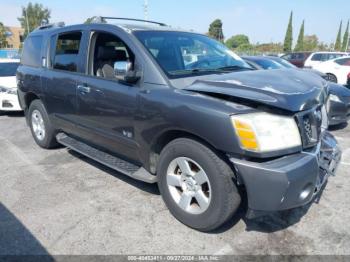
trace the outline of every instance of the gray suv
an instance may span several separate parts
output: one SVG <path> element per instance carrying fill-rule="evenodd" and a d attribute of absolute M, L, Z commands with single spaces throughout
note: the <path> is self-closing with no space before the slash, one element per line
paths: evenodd
<path fill-rule="evenodd" d="M 336 140 L 326 131 L 328 123 L 325 104 L 328 98 L 327 82 L 316 75 L 296 70 L 255 71 L 245 62 L 222 44 L 202 34 L 175 30 L 161 23 L 146 21 L 153 26 L 139 25 L 115 25 L 103 22 L 65 27 L 52 25 L 43 26 L 31 33 L 25 41 L 23 53 L 17 76 L 20 102 L 36 143 L 43 148 L 52 148 L 62 144 L 109 167 L 133 178 L 149 183 L 157 183 L 165 203 L 173 215 L 184 224 L 201 231 L 210 231 L 222 225 L 237 211 L 243 197 L 247 197 L 248 208 L 247 217 L 251 218 L 271 212 L 301 206 L 313 200 L 327 180 L 329 175 L 334 175 L 341 156 Z"/>

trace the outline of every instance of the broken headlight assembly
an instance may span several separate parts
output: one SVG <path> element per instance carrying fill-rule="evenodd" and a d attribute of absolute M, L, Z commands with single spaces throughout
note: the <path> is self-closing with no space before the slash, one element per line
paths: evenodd
<path fill-rule="evenodd" d="M 339 97 L 339 96 L 332 94 L 329 95 L 329 100 L 331 101 L 338 102 L 342 102 Z"/>
<path fill-rule="evenodd" d="M 231 120 L 242 149 L 249 151 L 260 153 L 264 153 L 293 148 L 301 146 L 302 144 L 300 133 L 296 122 L 293 117 L 277 115 L 263 112 L 254 113 L 231 116 Z"/>

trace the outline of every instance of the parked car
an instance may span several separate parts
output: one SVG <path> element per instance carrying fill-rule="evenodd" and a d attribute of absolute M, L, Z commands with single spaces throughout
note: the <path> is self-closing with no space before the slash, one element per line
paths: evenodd
<path fill-rule="evenodd" d="M 0 59 L 0 113 L 6 111 L 22 111 L 22 110 L 19 104 L 17 93 L 16 74 L 17 68 L 19 65 L 19 59 Z"/>
<path fill-rule="evenodd" d="M 334 59 L 345 56 L 348 56 L 348 53 L 342 52 L 316 52 L 314 53 L 313 53 L 307 58 L 305 62 L 304 67 L 311 68 L 316 68 L 314 67 L 320 64 L 320 63 Z"/>
<path fill-rule="evenodd" d="M 265 70 L 275 69 L 292 68 L 298 68 L 289 62 L 281 58 L 273 56 L 242 56 L 245 62 L 246 62 L 255 69 L 260 70 L 264 69 Z"/>
<path fill-rule="evenodd" d="M 304 64 L 307 58 L 310 56 L 311 52 L 291 52 L 293 53 L 289 53 L 282 56 L 280 57 L 288 61 L 296 66 L 300 68 L 303 68 L 304 66 Z"/>
<path fill-rule="evenodd" d="M 330 83 L 329 86 L 330 93 L 329 100 L 327 105 L 328 109 L 329 125 L 332 126 L 341 124 L 346 123 L 349 121 L 350 117 L 350 90 L 347 88 L 341 85 L 333 83 Z"/>
<path fill-rule="evenodd" d="M 327 104 L 327 109 L 329 121 L 329 125 L 333 126 L 338 124 L 345 123 L 349 120 L 350 116 L 350 90 L 344 86 L 329 82 L 329 90 L 330 94 L 328 103 Z M 245 61 L 258 70 L 265 69 L 263 70 L 274 69 L 292 69 L 303 70 L 303 71 L 318 75 L 328 81 L 328 75 L 316 70 L 307 68 L 300 69 L 283 59 L 277 57 L 265 56 L 260 56 L 250 57 L 246 56 L 248 57 L 243 57 Z"/>
<path fill-rule="evenodd" d="M 350 77 L 350 56 L 345 56 L 347 57 L 342 57 L 330 60 L 319 64 L 313 67 L 317 70 L 324 73 L 328 76 L 328 80 L 332 82 L 342 84 L 340 85 L 345 85 L 347 84 Z"/>
<path fill-rule="evenodd" d="M 274 211 L 288 209 L 307 204 L 318 194 L 330 175 L 334 175 L 341 156 L 341 152 L 334 137 L 327 130 L 326 100 L 328 96 L 327 82 L 315 75 L 296 70 L 254 70 L 238 56 L 221 43 L 201 34 L 177 30 L 157 22 L 155 26 L 139 25 L 117 25 L 96 23 L 63 27 L 45 26 L 34 31 L 26 39 L 18 72 L 19 97 L 35 142 L 42 148 L 51 148 L 60 143 L 107 166 L 131 177 L 149 183 L 157 183 L 162 197 L 170 211 L 179 221 L 193 228 L 203 231 L 213 230 L 232 217 L 244 196 L 239 189 L 246 190 L 248 205 L 247 217 L 251 218 Z M 184 49 L 203 54 L 198 61 L 186 64 L 182 53 Z"/>

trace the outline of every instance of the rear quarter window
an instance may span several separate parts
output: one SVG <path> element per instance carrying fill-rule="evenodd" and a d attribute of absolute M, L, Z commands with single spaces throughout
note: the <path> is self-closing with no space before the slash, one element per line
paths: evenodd
<path fill-rule="evenodd" d="M 54 36 L 51 39 L 51 45 L 55 49 L 50 58 L 52 66 L 55 69 L 73 72 L 77 72 L 78 70 L 79 57 L 80 45 L 82 36 L 82 32 L 68 32 L 70 33 L 65 33 L 58 36 L 56 44 Z"/>
<path fill-rule="evenodd" d="M 21 60 L 21 64 L 29 66 L 38 67 L 42 66 L 41 65 L 41 52 L 42 48 L 43 38 L 42 36 L 29 36 L 25 41 L 22 55 Z"/>

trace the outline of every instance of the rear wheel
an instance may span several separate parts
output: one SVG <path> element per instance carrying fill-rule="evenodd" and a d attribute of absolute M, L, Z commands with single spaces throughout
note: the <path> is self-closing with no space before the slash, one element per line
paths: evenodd
<path fill-rule="evenodd" d="M 328 73 L 327 74 L 327 80 L 331 82 L 337 83 L 338 81 L 337 82 L 337 78 L 334 74 Z"/>
<path fill-rule="evenodd" d="M 234 174 L 228 164 L 224 161 L 212 150 L 203 144 L 194 140 L 185 138 L 181 138 L 173 141 L 164 148 L 159 159 L 158 172 L 159 180 L 158 185 L 163 198 L 171 213 L 181 222 L 190 227 L 203 231 L 209 231 L 218 228 L 228 220 L 236 211 L 240 203 L 240 196 L 232 178 Z"/>
<path fill-rule="evenodd" d="M 55 136 L 55 132 L 50 122 L 48 115 L 44 106 L 40 100 L 34 100 L 30 105 L 28 113 L 29 122 L 32 134 L 34 139 L 39 146 L 46 149 L 53 148 L 58 146 Z"/>

